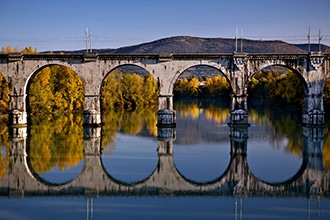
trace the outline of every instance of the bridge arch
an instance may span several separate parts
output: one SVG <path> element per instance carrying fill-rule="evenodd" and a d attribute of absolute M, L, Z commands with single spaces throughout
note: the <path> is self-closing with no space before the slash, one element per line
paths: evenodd
<path fill-rule="evenodd" d="M 232 86 L 230 82 L 229 75 L 224 67 L 221 66 L 220 67 L 218 63 L 209 62 L 211 63 L 190 64 L 188 64 L 177 70 L 178 71 L 174 74 L 172 79 L 171 80 L 170 86 L 168 92 L 171 94 L 173 94 L 174 87 L 175 83 L 183 73 L 187 71 L 192 68 L 197 67 L 205 67 L 216 70 L 221 75 L 226 78 L 227 81 L 230 86 L 230 87 L 232 91 Z"/>
<path fill-rule="evenodd" d="M 79 77 L 83 82 L 84 86 L 86 83 L 86 81 L 78 68 L 77 69 L 75 65 L 72 65 L 66 62 L 57 61 L 54 61 L 50 62 L 43 62 L 37 63 L 33 69 L 31 69 L 31 71 L 27 73 L 26 84 L 25 82 L 24 89 L 26 95 L 27 93 L 29 85 L 30 87 L 31 81 L 36 75 L 37 74 L 43 69 L 50 66 L 57 65 L 66 67 L 74 71 Z"/>
<path fill-rule="evenodd" d="M 299 79 L 300 79 L 303 84 L 304 91 L 307 92 L 308 90 L 307 82 L 304 76 L 304 69 L 302 73 L 300 68 L 297 69 L 284 63 L 285 64 L 280 64 L 272 63 L 274 64 L 270 63 L 272 64 L 266 64 L 261 66 L 256 70 L 252 72 L 251 73 L 248 79 L 248 84 L 247 84 L 248 86 L 254 76 L 261 71 L 262 71 L 268 68 L 275 67 L 279 67 L 288 69 L 297 75 Z"/>
<path fill-rule="evenodd" d="M 139 71 L 143 72 L 142 75 L 148 73 L 152 74 L 146 67 L 141 64 L 137 63 L 131 64 L 133 63 L 126 63 L 122 64 L 118 64 L 114 66 L 110 66 L 112 67 L 108 69 L 103 72 L 103 77 L 100 86 L 100 95 L 102 91 L 102 87 L 104 86 L 104 82 L 108 76 L 114 72 L 115 71 L 119 69 L 125 68 L 126 67 L 130 67 L 130 66 L 134 68 L 135 70 L 139 69 Z M 131 72 L 126 72 L 129 74 L 133 74 L 133 72 L 129 71 Z M 142 74 L 138 73 L 136 74 L 140 75 Z"/>
<path fill-rule="evenodd" d="M 40 176 L 35 170 L 32 165 L 30 160 L 27 160 L 27 170 L 29 174 L 30 174 L 32 178 L 36 180 L 37 184 L 41 184 L 48 187 L 51 186 L 55 187 L 59 187 L 63 186 L 70 185 L 79 177 L 80 173 L 76 176 L 73 178 L 69 180 L 64 181 L 59 183 L 60 182 L 52 182 Z"/>
<path fill-rule="evenodd" d="M 133 187 L 138 185 L 142 185 L 148 181 L 153 175 L 156 172 L 157 168 L 154 169 L 149 175 L 144 178 L 143 179 L 131 182 L 124 181 L 117 178 L 110 174 L 105 167 L 101 159 L 101 164 L 103 172 L 106 174 L 107 178 L 109 178 L 110 181 L 115 183 L 120 186 L 124 186 Z"/>
<path fill-rule="evenodd" d="M 150 66 L 145 64 L 141 62 L 118 62 L 111 65 L 106 65 L 105 63 L 105 68 L 102 72 L 102 76 L 103 76 L 100 86 L 101 88 L 107 76 L 117 69 L 123 68 L 131 66 L 137 69 L 137 68 L 146 72 L 147 73 L 149 73 L 156 79 L 154 75 L 154 70 L 150 68 Z"/>
<path fill-rule="evenodd" d="M 80 105 L 82 106 L 79 108 L 83 108 L 84 103 L 84 93 L 86 82 L 79 74 L 80 73 L 75 72 L 69 65 L 55 64 L 51 63 L 53 64 L 50 64 L 44 65 L 35 70 L 32 74 L 30 74 L 26 81 L 24 88 L 25 100 L 25 104 L 27 112 L 30 113 L 31 111 L 30 95 L 31 86 L 34 80 L 38 74 L 46 68 L 57 67 L 62 67 L 66 68 L 62 70 L 65 70 L 63 71 L 70 70 L 70 74 L 74 74 L 71 76 L 79 83 L 73 86 L 76 86 L 77 93 L 79 93 L 79 89 L 83 89 L 80 93 L 82 99 Z M 53 73 L 52 73 L 50 69 L 50 76 L 51 78 Z M 80 80 L 81 82 L 80 86 L 79 84 Z M 76 101 L 76 96 L 75 99 Z"/>
<path fill-rule="evenodd" d="M 262 98 L 269 102 L 268 103 L 272 105 L 277 104 L 283 107 L 283 103 L 290 103 L 294 106 L 296 106 L 300 111 L 303 107 L 303 101 L 306 94 L 308 94 L 308 87 L 307 83 L 305 79 L 299 72 L 292 68 L 287 66 L 281 65 L 273 65 L 267 66 L 263 69 L 257 72 L 253 72 L 249 77 L 249 81 L 246 85 L 246 90 L 249 95 L 249 102 L 258 100 L 258 98 Z"/>
<path fill-rule="evenodd" d="M 157 101 L 155 96 L 150 96 L 148 100 L 144 95 L 150 94 L 157 95 L 157 86 L 156 81 L 154 77 L 147 69 L 135 64 L 128 63 L 128 64 L 117 65 L 104 75 L 100 87 L 101 109 L 104 110 L 111 107 L 106 104 L 107 101 L 112 100 L 109 95 L 114 96 L 112 95 L 118 94 L 117 91 L 121 91 L 120 94 L 120 98 L 116 99 L 120 102 L 122 101 L 126 103 L 130 103 L 128 107 L 131 107 L 133 110 L 140 102 L 133 100 L 131 95 L 134 89 L 135 92 L 136 99 L 146 101 L 153 103 Z M 133 85 L 137 86 L 140 90 L 135 90 Z M 150 88 L 150 89 L 143 90 L 149 87 L 143 85 L 150 85 Z M 127 90 L 122 91 L 123 86 Z M 146 81 L 150 82 L 150 84 L 145 84 Z M 131 84 L 133 86 L 127 86 Z M 119 87 L 115 85 L 120 85 Z M 145 92 L 143 95 L 143 91 Z M 143 80 L 148 79 L 145 81 Z M 132 90 L 129 89 L 132 88 Z M 128 93 L 128 99 L 127 95 Z"/>
<path fill-rule="evenodd" d="M 221 172 L 219 176 L 218 176 L 213 179 L 202 181 L 196 181 L 191 179 L 185 175 L 181 172 L 180 171 L 175 164 L 175 162 L 173 162 L 173 166 L 176 173 L 186 182 L 190 184 L 197 185 L 203 187 L 215 184 L 221 182 L 225 178 L 227 174 L 231 172 L 230 170 L 233 163 L 234 158 L 230 158 L 230 159 L 222 174 Z"/>
<path fill-rule="evenodd" d="M 250 174 L 256 181 L 266 185 L 267 186 L 277 186 L 275 187 L 285 186 L 290 184 L 300 179 L 306 170 L 308 165 L 308 158 L 307 160 L 304 156 L 302 162 L 296 173 L 295 173 L 289 178 L 285 180 L 273 182 L 269 181 L 267 181 L 261 178 L 256 176 L 253 171 L 253 170 L 250 169 L 248 163 L 247 164 L 249 172 L 249 176 Z"/>

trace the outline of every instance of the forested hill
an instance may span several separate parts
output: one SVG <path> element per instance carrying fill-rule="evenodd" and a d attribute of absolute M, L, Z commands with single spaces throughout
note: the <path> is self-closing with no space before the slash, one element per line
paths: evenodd
<path fill-rule="evenodd" d="M 118 48 L 119 49 L 93 49 L 93 52 L 100 53 L 233 53 L 235 50 L 235 39 L 221 38 L 205 38 L 185 36 L 179 36 L 173 37 L 165 38 L 142 44 Z M 243 39 L 242 43 L 244 52 L 253 53 L 297 53 L 306 52 L 307 46 L 303 44 L 298 45 L 286 43 L 287 42 L 276 40 L 272 41 L 254 40 Z M 240 39 L 238 39 L 238 51 L 240 51 L 240 47 L 241 43 Z M 322 50 L 329 50 L 329 47 L 323 45 Z M 311 49 L 319 45 L 314 45 Z"/>

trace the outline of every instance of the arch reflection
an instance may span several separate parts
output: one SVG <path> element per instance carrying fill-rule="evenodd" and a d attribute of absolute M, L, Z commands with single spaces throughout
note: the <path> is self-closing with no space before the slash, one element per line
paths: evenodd
<path fill-rule="evenodd" d="M 27 154 L 28 155 L 27 160 L 30 168 L 35 176 L 51 184 L 63 184 L 71 181 L 77 178 L 83 167 L 84 151 L 84 131 L 82 126 L 81 126 L 83 119 L 82 115 L 76 115 L 70 114 L 64 115 L 53 115 L 45 117 L 37 117 L 32 114 L 31 121 L 32 125 L 27 128 L 28 137 Z"/>
<path fill-rule="evenodd" d="M 148 177 L 152 173 L 155 168 L 157 164 L 157 145 L 156 141 L 152 139 L 144 139 L 146 138 L 131 135 L 127 135 L 117 132 L 114 142 L 111 146 L 107 147 L 103 147 L 104 149 L 101 156 L 102 163 L 104 168 L 109 175 L 115 180 L 119 182 L 127 184 L 131 184 L 140 182 Z"/>
<path fill-rule="evenodd" d="M 322 150 L 324 138 L 324 129 L 317 127 L 303 127 L 303 161 L 299 170 L 290 178 L 276 184 L 268 183 L 264 180 L 255 177 L 249 167 L 247 159 L 248 127 L 241 126 L 237 127 L 231 125 L 228 137 L 230 144 L 230 161 L 224 173 L 211 181 L 200 183 L 189 180 L 182 175 L 174 162 L 175 148 L 174 141 L 177 137 L 176 128 L 159 127 L 157 139 L 152 145 L 157 147 L 157 153 L 155 157 L 158 161 L 153 168 L 144 174 L 140 182 L 128 183 L 119 181 L 112 178 L 102 163 L 101 127 L 84 127 L 84 154 L 83 167 L 77 177 L 71 181 L 60 184 L 46 182 L 35 176 L 28 162 L 27 147 L 30 138 L 27 134 L 27 128 L 10 128 L 11 135 L 10 142 L 10 165 L 6 173 L 0 181 L 0 193 L 5 195 L 13 191 L 26 195 L 61 193 L 65 195 L 90 193 L 100 195 L 159 195 L 163 193 L 173 195 L 202 195 L 225 196 L 299 196 L 303 195 L 311 197 L 316 196 L 321 196 L 329 197 L 330 187 L 327 183 L 329 182 L 329 175 L 324 168 L 322 158 Z"/>

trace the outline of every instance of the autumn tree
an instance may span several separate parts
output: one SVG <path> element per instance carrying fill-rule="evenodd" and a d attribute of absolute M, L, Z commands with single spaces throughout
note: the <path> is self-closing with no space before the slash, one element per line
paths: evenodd
<path fill-rule="evenodd" d="M 215 98 L 227 96 L 229 95 L 231 90 L 230 87 L 230 86 L 227 80 L 224 76 L 218 75 L 215 76 L 211 78 L 206 78 L 205 80 L 205 84 L 203 88 L 204 93 L 206 97 L 211 97 Z"/>
<path fill-rule="evenodd" d="M 8 84 L 5 79 L 3 75 L 0 72 L 0 112 L 3 113 L 7 113 L 9 109 L 9 104 L 10 98 L 9 93 L 10 93 L 9 89 Z"/>
<path fill-rule="evenodd" d="M 115 70 L 107 76 L 103 83 L 102 90 L 102 110 L 119 109 L 134 109 L 138 107 L 151 105 L 155 105 L 157 102 L 158 91 L 157 84 L 155 80 L 151 74 L 148 74 L 143 77 L 139 75 L 134 73 L 132 74 L 126 73 L 119 69 Z"/>
<path fill-rule="evenodd" d="M 285 105 L 289 104 L 297 107 L 298 108 L 302 108 L 304 90 L 303 85 L 303 81 L 291 70 L 287 69 L 285 73 L 280 73 L 273 71 L 261 71 L 256 74 L 251 80 L 249 87 L 248 93 L 251 100 L 258 100 L 263 102 L 270 103 L 278 105 Z"/>
<path fill-rule="evenodd" d="M 1 52 L 2 54 L 15 53 L 20 52 L 20 50 L 16 47 L 14 48 L 9 45 L 5 47 L 3 47 L 1 48 Z"/>
<path fill-rule="evenodd" d="M 21 52 L 24 54 L 38 54 L 39 53 L 37 48 L 33 48 L 32 46 L 28 46 L 30 47 L 25 47 Z"/>
<path fill-rule="evenodd" d="M 0 53 L 4 54 L 13 53 L 17 53 L 21 52 L 19 53 L 30 54 L 35 54 L 39 53 L 37 48 L 33 48 L 32 46 L 26 47 L 22 50 L 18 49 L 18 47 L 14 47 L 14 49 L 12 46 L 8 45 L 9 46 L 3 47 L 2 46 L 1 51 Z"/>
<path fill-rule="evenodd" d="M 174 87 L 173 92 L 175 97 L 186 97 L 209 98 L 216 98 L 225 97 L 225 96 L 230 94 L 230 86 L 226 78 L 220 75 L 218 75 L 211 78 L 204 77 L 203 79 L 199 79 L 195 77 L 178 79 L 175 84 Z"/>
<path fill-rule="evenodd" d="M 64 112 L 81 111 L 83 110 L 84 96 L 84 91 L 82 82 L 76 73 L 75 73 L 70 69 L 66 67 L 58 65 L 52 65 L 44 68 L 38 73 L 36 74 L 31 83 L 29 89 L 29 99 L 30 109 L 32 113 L 41 112 L 45 113 L 56 112 Z"/>

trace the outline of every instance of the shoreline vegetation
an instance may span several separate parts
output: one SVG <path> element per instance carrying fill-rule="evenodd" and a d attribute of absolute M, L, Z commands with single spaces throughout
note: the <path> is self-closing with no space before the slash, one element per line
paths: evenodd
<path fill-rule="evenodd" d="M 32 80 L 28 86 L 28 112 L 33 115 L 76 112 L 83 112 L 84 108 L 84 89 L 82 81 L 77 74 L 70 69 L 66 67 L 58 65 L 50 65 L 42 69 L 34 75 Z M 149 72 L 141 76 L 137 73 L 128 73 L 121 69 L 117 68 L 107 75 L 103 83 L 101 91 L 101 107 L 102 111 L 118 110 L 125 110 L 129 111 L 146 106 L 156 106 L 158 103 L 158 89 L 157 82 Z M 276 71 L 272 70 L 258 72 L 252 79 L 248 88 L 248 99 L 249 103 L 258 103 L 262 105 L 271 105 L 277 107 L 284 108 L 289 107 L 294 109 L 301 110 L 303 104 L 304 84 L 294 72 L 288 69 L 283 72 Z M 231 91 L 230 85 L 225 77 L 219 74 L 211 77 L 201 76 L 203 77 L 190 76 L 187 78 L 179 78 L 174 85 L 173 93 L 175 99 L 226 99 L 230 97 Z M 0 113 L 8 113 L 9 109 L 9 89 L 8 84 L 2 74 L 0 74 Z M 324 106 L 326 111 L 330 110 L 330 77 L 326 82 L 324 89 Z"/>

